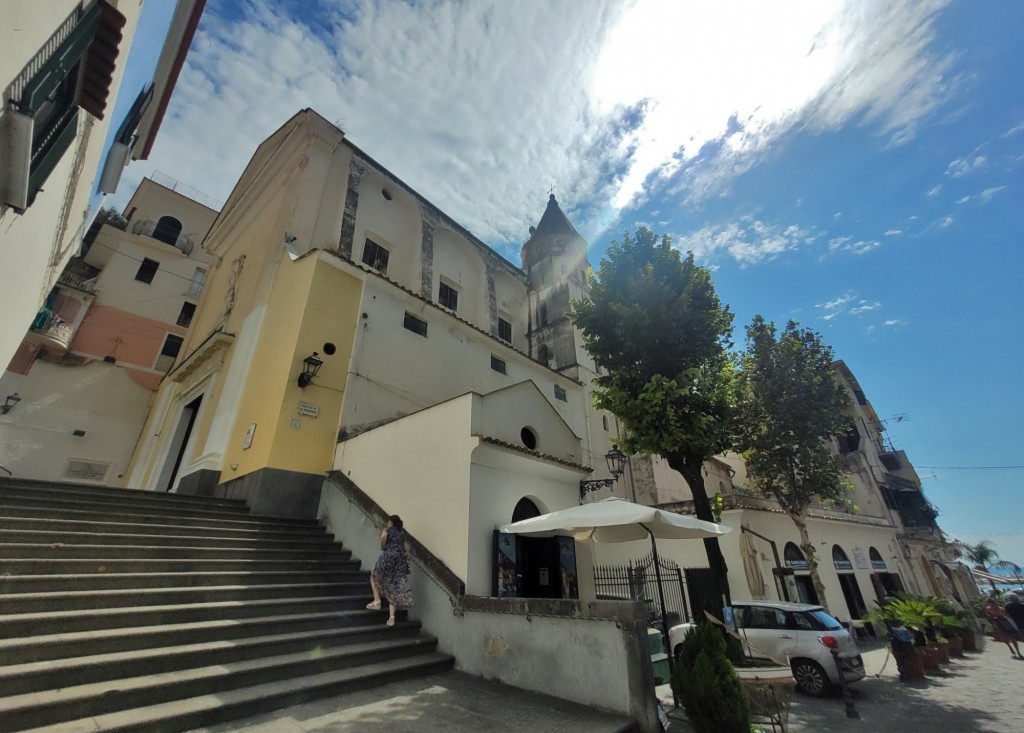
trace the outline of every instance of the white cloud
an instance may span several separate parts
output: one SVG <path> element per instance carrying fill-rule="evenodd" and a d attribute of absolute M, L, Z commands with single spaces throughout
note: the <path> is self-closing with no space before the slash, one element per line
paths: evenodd
<path fill-rule="evenodd" d="M 813 231 L 796 225 L 780 226 L 749 217 L 743 217 L 739 221 L 720 226 L 708 226 L 694 232 L 677 236 L 673 238 L 676 247 L 682 251 L 691 251 L 702 260 L 709 260 L 719 253 L 727 255 L 744 266 L 772 260 L 785 252 L 813 243 L 817 236 Z"/>
<path fill-rule="evenodd" d="M 961 177 L 977 171 L 985 167 L 988 161 L 987 156 L 978 152 L 986 145 L 984 143 L 976 147 L 969 155 L 951 161 L 947 167 L 945 175 L 955 178 Z"/>
<path fill-rule="evenodd" d="M 956 200 L 956 204 L 961 205 L 966 203 L 970 201 L 972 197 L 968 195 Z"/>
<path fill-rule="evenodd" d="M 980 196 L 984 203 L 988 203 L 995 194 L 1003 190 L 1006 186 L 1000 186 L 996 187 L 991 187 L 986 189 L 981 192 Z"/>
<path fill-rule="evenodd" d="M 889 237 L 901 235 L 903 230 L 895 228 L 886 230 L 883 236 Z"/>
<path fill-rule="evenodd" d="M 829 250 L 833 252 L 840 251 L 851 252 L 858 255 L 866 253 L 880 246 L 880 242 L 876 240 L 860 240 L 854 241 L 853 237 L 847 236 L 832 238 L 828 244 Z"/>
<path fill-rule="evenodd" d="M 940 193 L 942 189 L 942 185 L 940 184 L 933 187 L 926 192 L 926 196 L 933 197 Z"/>
<path fill-rule="evenodd" d="M 950 215 L 946 215 L 946 216 L 936 220 L 934 224 L 940 228 L 947 228 L 954 223 L 954 217 Z"/>
<path fill-rule="evenodd" d="M 848 312 L 852 315 L 857 315 L 875 310 L 881 307 L 881 303 L 879 302 L 869 303 L 868 301 L 861 299 L 857 306 L 850 308 Z"/>
<path fill-rule="evenodd" d="M 906 325 L 907 321 L 902 319 L 887 319 L 882 324 L 888 327 L 897 328 Z"/>
<path fill-rule="evenodd" d="M 906 142 L 957 81 L 951 76 L 952 58 L 931 50 L 935 19 L 948 0 L 908 0 L 867 3 L 857 0 L 802 0 L 776 4 L 681 3 L 670 0 L 594 0 L 584 3 L 511 3 L 494 0 L 418 4 L 395 0 L 309 4 L 315 17 L 303 21 L 278 0 L 249 0 L 226 11 L 217 1 L 208 4 L 149 164 L 135 164 L 126 172 L 123 203 L 140 177 L 156 168 L 219 199 L 225 199 L 257 145 L 300 108 L 311 107 L 342 127 L 353 142 L 486 241 L 513 252 L 542 213 L 548 187 L 554 184 L 568 213 L 584 231 L 597 231 L 614 221 L 620 209 L 639 200 L 650 177 L 677 177 L 672 184 L 697 198 L 723 189 L 792 129 L 835 130 L 849 124 L 869 125 L 891 144 Z M 736 252 L 738 256 L 762 260 L 789 247 L 791 239 L 780 231 Z"/>
<path fill-rule="evenodd" d="M 1021 123 L 1011 128 L 1001 135 L 1003 137 L 1009 137 L 1018 133 L 1024 131 L 1024 122 Z"/>

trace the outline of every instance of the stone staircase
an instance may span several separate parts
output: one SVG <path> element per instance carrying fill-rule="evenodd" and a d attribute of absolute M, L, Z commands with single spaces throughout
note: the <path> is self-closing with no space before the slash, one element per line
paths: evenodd
<path fill-rule="evenodd" d="M 437 651 L 436 640 L 401 613 L 394 629 L 385 627 L 386 613 L 364 609 L 370 599 L 369 573 L 315 521 L 252 516 L 243 502 L 58 483 L 0 479 L 0 732 L 183 731 L 323 697 L 452 668 L 454 659 Z"/>

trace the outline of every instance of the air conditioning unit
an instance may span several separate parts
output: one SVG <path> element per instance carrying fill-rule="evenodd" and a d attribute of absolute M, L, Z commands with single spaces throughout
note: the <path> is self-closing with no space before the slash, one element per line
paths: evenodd
<path fill-rule="evenodd" d="M 28 207 L 29 186 L 34 122 L 33 118 L 9 108 L 0 112 L 0 204 L 23 210 Z"/>

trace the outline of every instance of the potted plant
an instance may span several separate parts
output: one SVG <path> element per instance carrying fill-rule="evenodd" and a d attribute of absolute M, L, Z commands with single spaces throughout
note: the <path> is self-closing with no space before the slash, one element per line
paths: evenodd
<path fill-rule="evenodd" d="M 892 653 L 897 662 L 901 680 L 922 679 L 925 671 L 937 671 L 940 664 L 937 647 L 928 648 L 928 633 L 935 634 L 931 622 L 942 615 L 925 599 L 908 595 L 889 596 L 878 602 L 878 608 L 871 611 L 863 620 L 882 623 L 889 629 Z"/>
<path fill-rule="evenodd" d="M 679 647 L 672 679 L 672 688 L 682 703 L 689 721 L 696 733 L 749 733 L 751 724 L 748 700 L 742 684 L 726 653 L 726 642 L 723 631 L 708 621 L 702 621 L 687 635 Z"/>

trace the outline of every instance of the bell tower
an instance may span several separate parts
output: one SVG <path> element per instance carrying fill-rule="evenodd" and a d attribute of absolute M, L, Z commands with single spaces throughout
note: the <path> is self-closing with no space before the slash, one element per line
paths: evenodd
<path fill-rule="evenodd" d="M 576 230 L 559 206 L 554 194 L 550 194 L 546 209 L 538 225 L 530 228 L 530 238 L 523 244 L 521 256 L 528 283 L 529 319 L 527 337 L 532 358 L 575 379 L 585 379 L 579 372 L 580 363 L 588 363 L 588 370 L 593 371 L 592 361 L 583 347 L 581 338 L 568 316 L 571 299 L 579 298 L 587 291 L 586 273 L 590 266 L 587 257 L 587 242 Z"/>

